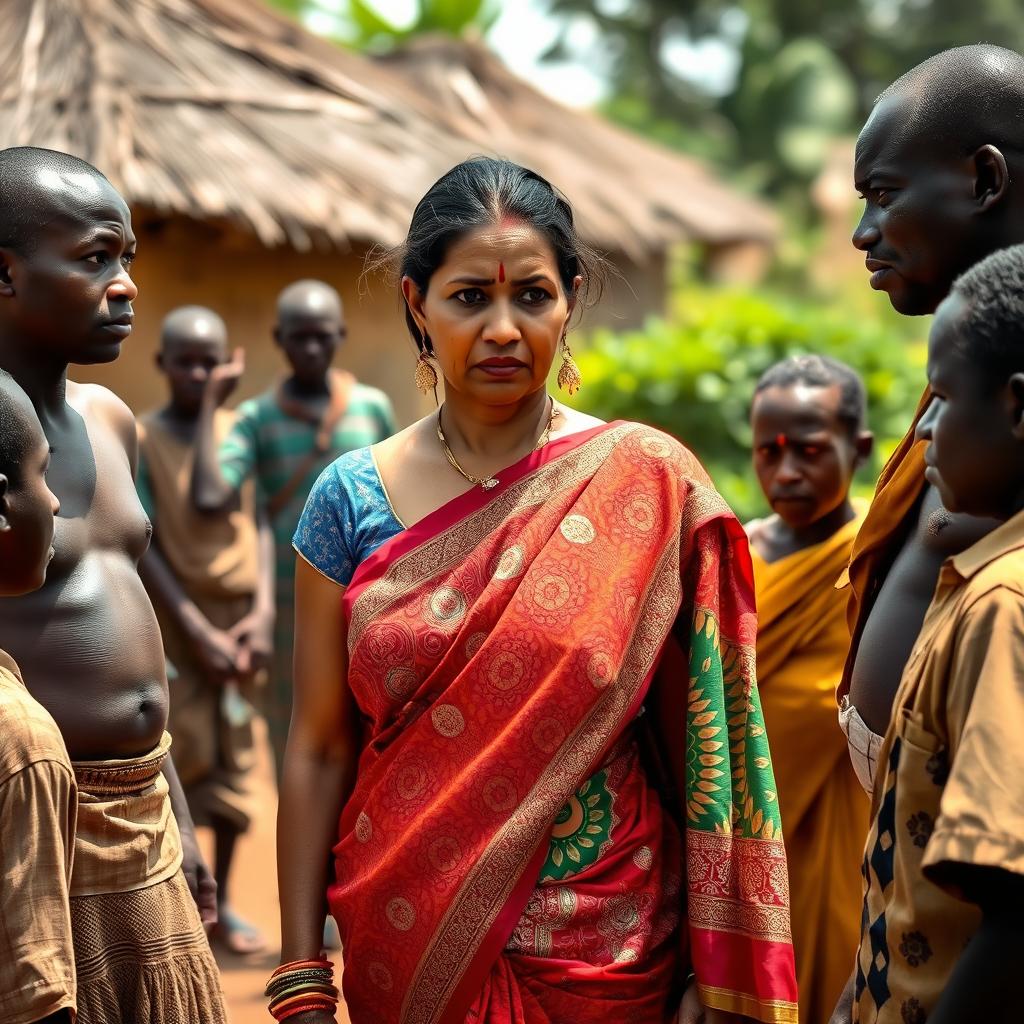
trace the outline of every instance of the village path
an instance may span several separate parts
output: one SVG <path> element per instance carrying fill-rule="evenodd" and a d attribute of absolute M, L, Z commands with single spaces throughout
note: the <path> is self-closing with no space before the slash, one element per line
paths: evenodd
<path fill-rule="evenodd" d="M 239 841 L 232 883 L 232 902 L 239 913 L 259 927 L 268 938 L 270 945 L 268 952 L 252 957 L 233 956 L 214 943 L 214 951 L 220 968 L 230 1024 L 267 1024 L 271 1019 L 267 1011 L 263 990 L 267 977 L 279 962 L 279 908 L 277 896 L 275 843 L 276 791 L 273 781 L 270 755 L 263 724 L 259 722 L 259 758 L 254 777 L 256 815 L 251 830 Z M 208 863 L 212 863 L 209 836 L 200 829 L 200 838 Z M 342 1008 L 337 1017 L 339 1024 L 349 1024 L 349 1018 Z"/>

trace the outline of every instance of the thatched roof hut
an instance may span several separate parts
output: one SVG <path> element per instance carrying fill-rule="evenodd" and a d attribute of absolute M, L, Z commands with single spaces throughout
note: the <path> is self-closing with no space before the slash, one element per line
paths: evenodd
<path fill-rule="evenodd" d="M 94 371 L 138 408 L 160 400 L 161 384 L 147 371 L 160 319 L 171 307 L 186 302 L 206 303 L 224 314 L 235 341 L 250 349 L 249 392 L 262 388 L 280 365 L 268 341 L 274 295 L 298 276 L 318 276 L 337 285 L 347 303 L 352 341 L 346 359 L 360 376 L 391 391 L 402 414 L 412 416 L 418 404 L 410 382 L 412 361 L 396 299 L 377 286 L 371 300 L 360 301 L 358 282 L 363 255 L 371 245 L 400 242 L 416 199 L 441 172 L 473 152 L 497 152 L 532 164 L 566 190 L 577 208 L 585 234 L 622 263 L 637 297 L 613 302 L 606 313 L 634 322 L 663 302 L 663 256 L 669 243 L 688 238 L 715 247 L 772 241 L 775 221 L 762 207 L 716 184 L 698 164 L 650 145 L 589 115 L 563 109 L 517 79 L 479 45 L 425 43 L 389 61 L 372 61 L 320 39 L 254 0 L 5 0 L 0 7 L 0 146 L 31 144 L 73 151 L 100 166 L 130 202 L 139 239 L 140 328 L 119 364 Z"/>

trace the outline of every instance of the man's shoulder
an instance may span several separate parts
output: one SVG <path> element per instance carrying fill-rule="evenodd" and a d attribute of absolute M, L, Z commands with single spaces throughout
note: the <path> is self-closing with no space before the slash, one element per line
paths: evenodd
<path fill-rule="evenodd" d="M 67 403 L 78 412 L 87 421 L 102 422 L 112 429 L 124 440 L 126 447 L 134 447 L 136 435 L 136 419 L 128 405 L 111 390 L 98 384 L 89 383 L 85 384 L 68 381 L 67 390 Z"/>
<path fill-rule="evenodd" d="M 57 762 L 71 772 L 71 765 L 63 739 L 57 726 L 49 712 L 32 696 L 17 677 L 0 662 L 0 735 L 4 736 L 0 748 L 0 786 L 16 773 L 33 764 L 43 761 Z"/>

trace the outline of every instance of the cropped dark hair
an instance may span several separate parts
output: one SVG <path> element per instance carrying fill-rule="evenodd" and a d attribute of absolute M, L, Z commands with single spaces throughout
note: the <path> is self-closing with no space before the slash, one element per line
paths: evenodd
<path fill-rule="evenodd" d="M 866 390 L 859 374 L 845 363 L 827 356 L 815 355 L 796 355 L 788 358 L 772 366 L 763 373 L 755 388 L 755 396 L 768 388 L 775 387 L 783 388 L 798 385 L 810 387 L 825 387 L 838 386 L 840 390 L 839 419 L 848 429 L 851 435 L 855 436 L 863 430 L 866 422 Z"/>
<path fill-rule="evenodd" d="M 89 175 L 106 182 L 106 177 L 92 165 L 77 157 L 58 151 L 34 147 L 13 147 L 0 150 L 0 246 L 22 254 L 31 253 L 40 228 L 50 216 L 52 201 L 46 190 L 35 181 L 34 177 L 39 170 L 48 170 L 61 177 L 72 175 Z"/>
<path fill-rule="evenodd" d="M 583 277 L 579 298 L 598 297 L 607 273 L 604 258 L 578 236 L 570 203 L 561 192 L 538 173 L 508 160 L 476 157 L 456 165 L 433 184 L 415 208 L 406 241 L 395 249 L 370 259 L 369 271 L 391 265 L 401 277 L 408 276 L 424 292 L 433 274 L 442 265 L 453 242 L 472 230 L 508 219 L 527 223 L 542 233 L 552 245 L 562 287 L 572 296 L 575 277 Z M 406 308 L 406 323 L 418 349 L 425 345 L 410 310 Z"/>
<path fill-rule="evenodd" d="M 33 450 L 39 439 L 40 430 L 28 400 L 20 386 L 8 373 L 0 369 L 0 473 L 7 477 L 13 487 L 20 483 L 25 459 L 34 454 Z"/>
<path fill-rule="evenodd" d="M 1024 245 L 1016 245 L 995 252 L 971 267 L 954 282 L 951 293 L 961 295 L 967 307 L 960 324 L 961 332 L 960 352 L 991 384 L 1001 384 L 1012 374 L 1024 371 Z"/>

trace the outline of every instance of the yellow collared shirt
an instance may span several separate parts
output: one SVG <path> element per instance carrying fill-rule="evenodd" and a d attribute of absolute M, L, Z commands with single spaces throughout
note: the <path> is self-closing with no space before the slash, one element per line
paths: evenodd
<path fill-rule="evenodd" d="M 957 879 L 964 865 L 997 867 L 1024 875 L 1024 511 L 945 564 L 918 639 L 905 668 L 879 758 L 872 814 L 863 867 L 865 915 L 858 958 L 854 1019 L 865 1024 L 923 1024 L 936 1005 L 954 965 L 981 922 L 979 908 L 957 897 Z"/>

